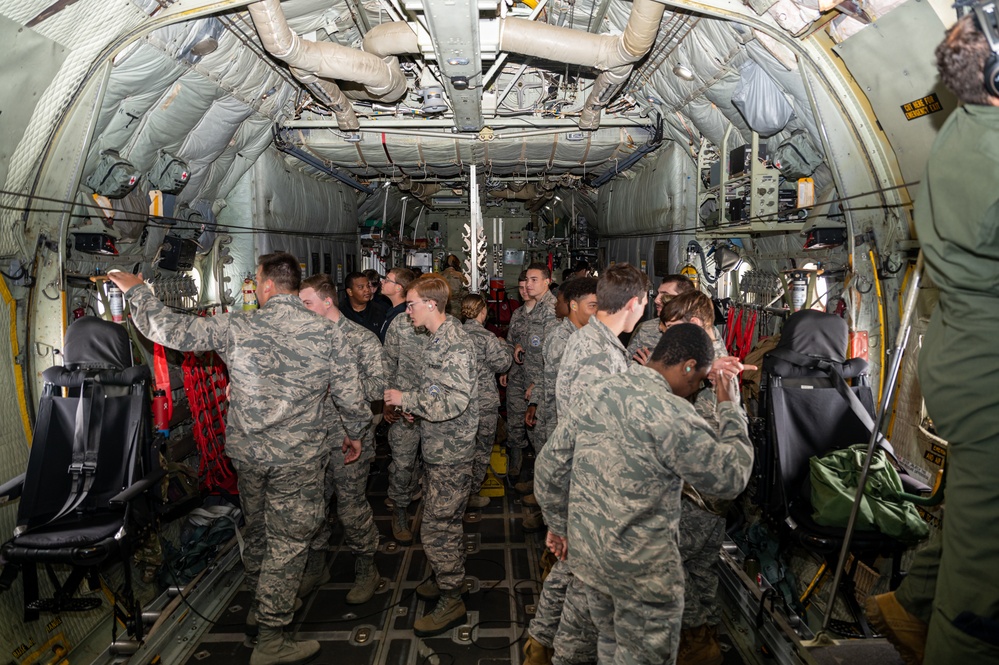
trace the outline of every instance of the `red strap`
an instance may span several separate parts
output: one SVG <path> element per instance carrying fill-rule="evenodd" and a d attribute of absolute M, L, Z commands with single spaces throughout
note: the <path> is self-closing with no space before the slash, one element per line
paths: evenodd
<path fill-rule="evenodd" d="M 153 360 L 155 389 L 164 391 L 167 407 L 166 421 L 170 423 L 173 413 L 173 405 L 168 366 L 164 347 L 160 344 L 154 343 L 153 348 Z"/>

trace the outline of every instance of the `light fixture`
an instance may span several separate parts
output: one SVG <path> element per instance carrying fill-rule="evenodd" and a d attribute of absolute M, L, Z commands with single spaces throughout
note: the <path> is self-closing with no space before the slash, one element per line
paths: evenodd
<path fill-rule="evenodd" d="M 691 69 L 681 64 L 678 64 L 673 67 L 672 72 L 678 77 L 684 80 L 688 81 L 692 81 L 694 78 L 694 74 Z"/>
<path fill-rule="evenodd" d="M 217 50 L 219 45 L 218 42 L 214 36 L 208 35 L 195 44 L 191 47 L 190 53 L 195 56 L 202 57 L 212 53 Z"/>

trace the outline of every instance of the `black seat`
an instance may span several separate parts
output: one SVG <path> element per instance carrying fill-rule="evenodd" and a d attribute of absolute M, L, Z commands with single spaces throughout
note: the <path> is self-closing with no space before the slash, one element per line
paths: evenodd
<path fill-rule="evenodd" d="M 26 473 L 0 486 L 0 497 L 20 499 L 14 536 L 0 548 L 4 564 L 0 585 L 6 590 L 20 571 L 24 579 L 24 621 L 37 619 L 41 611 L 58 612 L 95 609 L 103 602 L 96 598 L 81 599 L 73 597 L 84 578 L 94 590 L 100 587 L 99 573 L 114 561 L 123 564 L 125 574 L 122 591 L 116 594 L 113 610 L 136 640 L 142 637 L 141 612 L 132 591 L 130 560 L 137 542 L 144 537 L 154 518 L 149 491 L 163 475 L 153 451 L 149 418 L 149 369 L 145 366 L 132 366 L 129 338 L 122 325 L 87 316 L 70 325 L 63 344 L 65 366 L 46 369 Z M 42 565 L 56 590 L 52 598 L 39 599 L 37 566 Z M 71 568 L 60 581 L 60 564 Z"/>
<path fill-rule="evenodd" d="M 827 570 L 833 570 L 845 535 L 845 528 L 818 525 L 812 517 L 809 458 L 856 444 L 869 442 L 874 423 L 875 403 L 867 375 L 868 363 L 861 359 L 845 359 L 849 328 L 844 320 L 834 315 L 804 309 L 787 318 L 778 346 L 764 357 L 761 382 L 760 413 L 764 420 L 763 433 L 756 439 L 760 485 L 758 499 L 765 515 L 784 537 L 823 558 Z M 851 540 L 850 550 L 857 560 L 870 564 L 876 555 L 892 558 L 891 588 L 895 588 L 901 580 L 900 559 L 908 545 L 877 531 L 856 531 Z M 901 473 L 908 491 L 916 493 L 930 489 Z M 890 443 L 880 436 L 880 446 L 893 458 Z M 867 632 L 866 624 L 861 620 L 861 627 Z"/>

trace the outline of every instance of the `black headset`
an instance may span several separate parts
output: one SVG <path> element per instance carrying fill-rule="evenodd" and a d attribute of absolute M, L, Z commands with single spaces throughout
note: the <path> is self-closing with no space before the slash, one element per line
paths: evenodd
<path fill-rule="evenodd" d="M 999 17 L 997 17 L 997 0 L 986 0 L 969 4 L 975 15 L 977 25 L 986 38 L 992 52 L 986 61 L 983 72 L 985 89 L 991 95 L 999 98 Z"/>

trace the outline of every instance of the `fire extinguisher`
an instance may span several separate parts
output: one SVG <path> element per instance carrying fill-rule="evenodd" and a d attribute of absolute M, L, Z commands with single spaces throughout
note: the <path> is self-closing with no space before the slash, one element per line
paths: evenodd
<path fill-rule="evenodd" d="M 791 301 L 792 311 L 796 312 L 804 308 L 806 303 L 808 283 L 807 274 L 801 271 L 794 271 L 790 273 L 788 285 L 791 293 Z"/>
<path fill-rule="evenodd" d="M 242 290 L 243 300 L 243 305 L 242 309 L 246 311 L 257 309 L 258 305 L 256 291 L 256 285 L 253 279 L 249 277 L 244 279 Z"/>
<path fill-rule="evenodd" d="M 119 287 L 113 283 L 109 283 L 108 292 L 109 305 L 112 319 L 113 322 L 122 323 L 124 319 L 124 298 L 123 293 Z"/>

